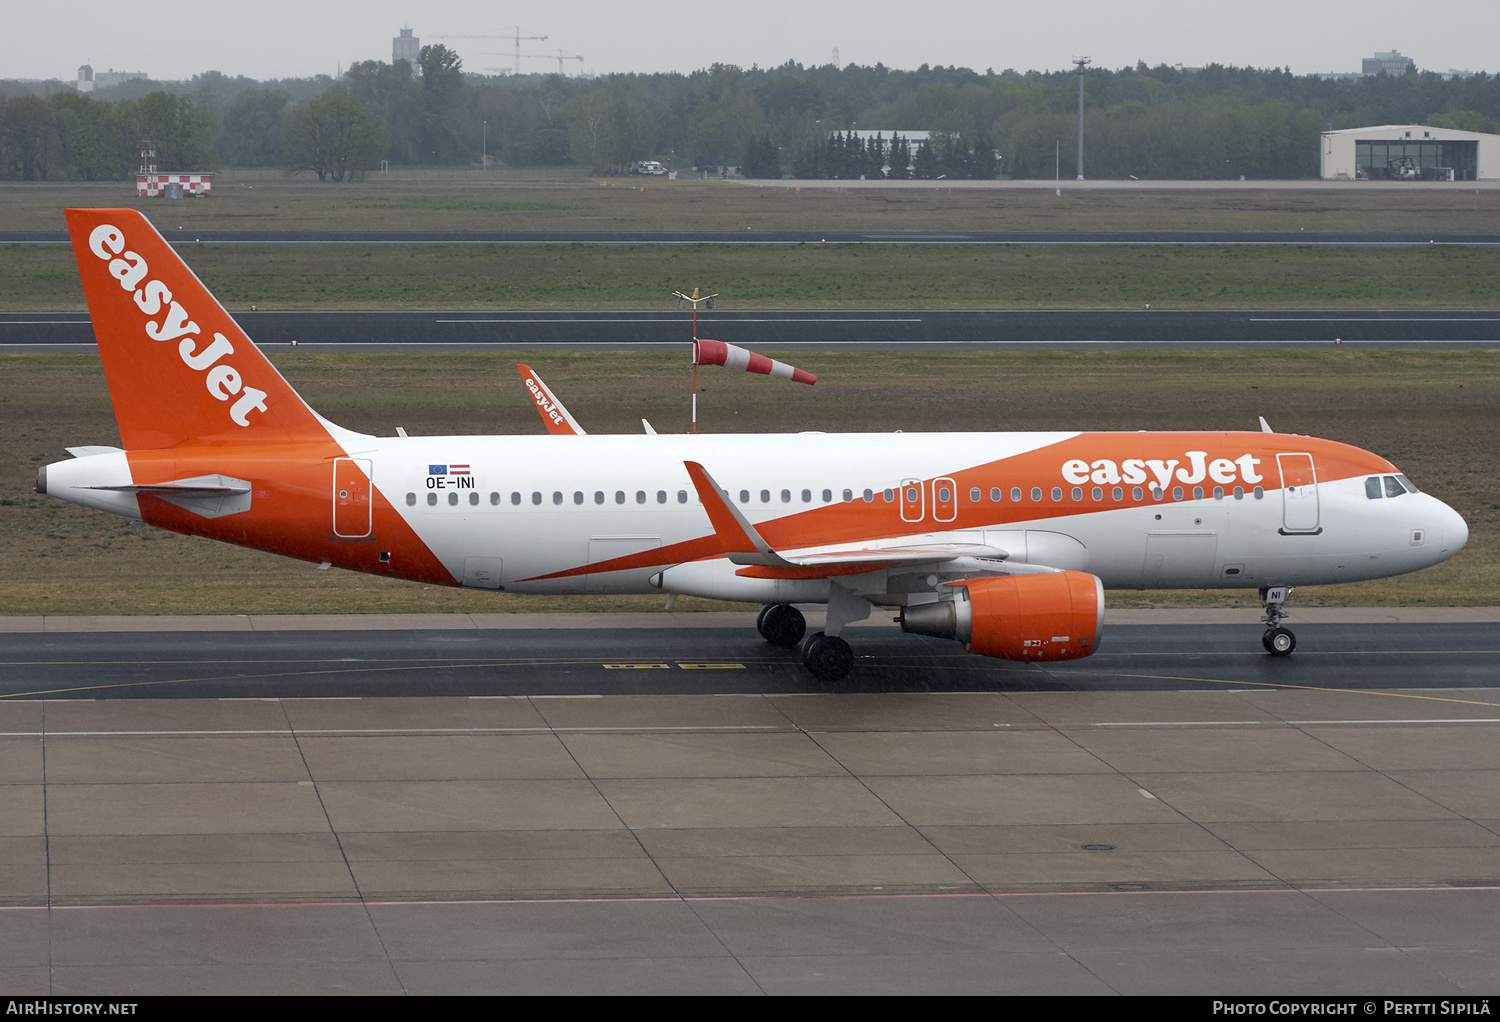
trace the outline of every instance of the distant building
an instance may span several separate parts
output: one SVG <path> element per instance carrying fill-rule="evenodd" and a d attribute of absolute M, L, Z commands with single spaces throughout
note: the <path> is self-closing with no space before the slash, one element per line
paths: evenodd
<path fill-rule="evenodd" d="M 407 61 L 415 75 L 419 67 L 420 39 L 413 36 L 411 28 L 402 28 L 398 37 L 393 39 L 393 51 L 392 63 L 403 60 Z"/>
<path fill-rule="evenodd" d="M 1376 52 L 1373 57 L 1363 58 L 1361 73 L 1365 75 L 1377 75 L 1383 73 L 1394 76 L 1404 75 L 1409 68 L 1415 67 L 1413 59 L 1394 50 L 1387 52 Z"/>
<path fill-rule="evenodd" d="M 96 73 L 90 65 L 86 64 L 79 67 L 75 87 L 77 91 L 87 93 L 99 89 L 108 89 L 133 80 L 143 80 L 149 77 L 146 72 L 116 72 L 112 67 L 109 71 Z"/>
<path fill-rule="evenodd" d="M 1500 178 L 1500 135 L 1473 132 L 1422 125 L 1383 125 L 1322 133 L 1321 176 L 1327 180 L 1474 181 Z"/>

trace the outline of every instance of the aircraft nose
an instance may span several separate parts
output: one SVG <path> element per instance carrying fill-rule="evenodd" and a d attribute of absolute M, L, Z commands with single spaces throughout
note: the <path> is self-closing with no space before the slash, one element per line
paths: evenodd
<path fill-rule="evenodd" d="M 1444 503 L 1438 502 L 1440 510 L 1439 519 L 1441 531 L 1441 550 L 1446 557 L 1456 553 L 1466 545 L 1469 537 L 1469 531 L 1466 521 L 1457 511 Z"/>

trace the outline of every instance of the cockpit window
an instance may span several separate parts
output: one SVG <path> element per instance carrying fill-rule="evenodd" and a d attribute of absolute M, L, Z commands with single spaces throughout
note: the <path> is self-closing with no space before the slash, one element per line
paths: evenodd
<path fill-rule="evenodd" d="M 1408 478 L 1403 475 L 1399 474 L 1395 477 L 1408 493 L 1416 493 L 1420 492 Z"/>
<path fill-rule="evenodd" d="M 1407 492 L 1401 483 L 1393 476 L 1384 476 L 1384 492 L 1387 497 L 1395 497 Z"/>
<path fill-rule="evenodd" d="M 1368 499 L 1379 499 L 1383 496 L 1380 476 L 1368 477 L 1365 481 L 1365 486 L 1366 494 Z"/>

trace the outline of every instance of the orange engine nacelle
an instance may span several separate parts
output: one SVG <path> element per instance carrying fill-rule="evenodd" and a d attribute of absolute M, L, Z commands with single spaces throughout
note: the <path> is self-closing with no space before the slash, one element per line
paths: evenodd
<path fill-rule="evenodd" d="M 979 578 L 948 583 L 957 590 L 953 600 L 904 608 L 901 620 L 903 630 L 963 641 L 973 653 L 1010 660 L 1057 661 L 1087 657 L 1097 648 L 1104 615 L 1104 594 L 1101 580 L 1086 572 L 1069 571 L 1043 574 Z"/>

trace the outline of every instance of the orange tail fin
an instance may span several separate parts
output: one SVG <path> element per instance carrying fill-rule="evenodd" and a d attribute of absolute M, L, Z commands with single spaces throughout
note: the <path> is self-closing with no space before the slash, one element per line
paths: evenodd
<path fill-rule="evenodd" d="M 129 451 L 193 445 L 278 444 L 329 439 L 324 421 L 301 399 L 143 215 L 132 209 L 69 209 L 66 218 L 123 444 Z"/>

